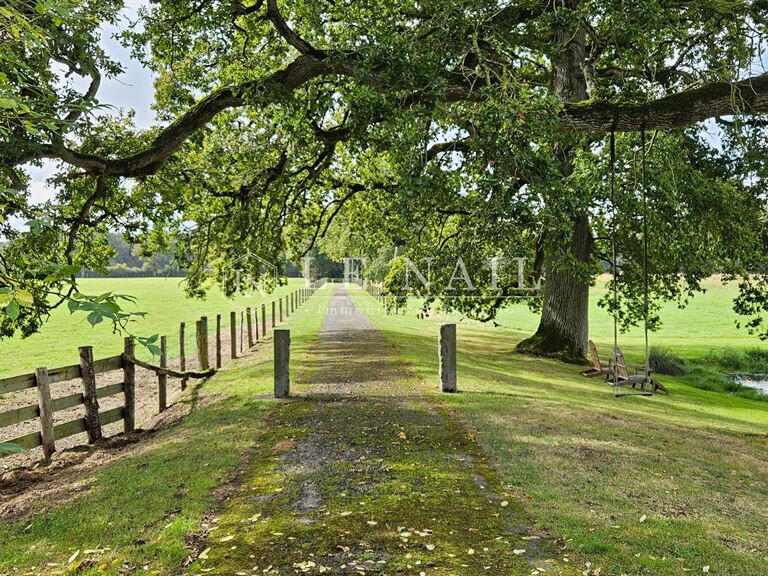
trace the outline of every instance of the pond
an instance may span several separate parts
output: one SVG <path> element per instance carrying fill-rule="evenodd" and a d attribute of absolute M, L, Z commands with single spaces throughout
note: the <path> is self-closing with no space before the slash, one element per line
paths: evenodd
<path fill-rule="evenodd" d="M 739 384 L 762 391 L 764 394 L 768 394 L 768 374 L 755 374 L 737 373 L 733 375 L 734 380 Z"/>

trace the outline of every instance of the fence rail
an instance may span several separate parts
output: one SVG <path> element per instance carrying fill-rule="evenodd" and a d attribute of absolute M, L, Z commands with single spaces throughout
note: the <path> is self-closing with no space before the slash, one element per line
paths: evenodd
<path fill-rule="evenodd" d="M 189 378 L 203 378 L 214 374 L 216 369 L 210 367 L 208 340 L 208 319 L 204 316 L 197 321 L 197 347 L 199 371 L 188 371 L 184 346 L 185 322 L 180 323 L 180 372 L 168 368 L 165 347 L 166 336 L 162 337 L 162 353 L 159 367 L 135 358 L 133 340 L 126 337 L 122 354 L 93 361 L 92 347 L 79 347 L 80 363 L 51 369 L 39 368 L 34 372 L 0 379 L 0 395 L 34 389 L 38 390 L 38 403 L 0 412 L 0 433 L 6 428 L 38 419 L 41 429 L 6 441 L 28 450 L 42 446 L 45 459 L 49 459 L 55 450 L 55 442 L 87 431 L 89 444 L 102 437 L 102 426 L 124 421 L 124 433 L 133 432 L 135 424 L 135 365 L 154 371 L 158 379 L 159 412 L 167 408 L 166 389 L 168 376 L 180 378 L 183 391 Z M 267 321 L 266 317 L 267 303 L 261 303 L 261 335 L 259 331 L 258 307 L 247 309 L 247 320 L 241 316 L 241 346 L 251 348 L 266 336 Z M 285 296 L 287 317 L 326 283 L 324 278 L 306 287 L 298 289 Z M 51 385 L 80 378 L 84 392 L 51 398 Z M 85 405 L 86 416 L 53 425 L 53 413 Z M 96 375 L 123 369 L 123 382 L 96 387 Z M 99 412 L 98 400 L 115 396 L 124 394 L 124 405 Z M 217 315 L 216 327 L 216 368 L 221 367 L 221 315 Z M 236 314 L 231 312 L 231 358 L 236 358 Z M 275 314 L 275 303 L 281 304 L 281 323 L 283 296 L 272 301 L 272 329 L 278 324 Z M 247 324 L 247 342 L 243 341 L 243 324 Z"/>

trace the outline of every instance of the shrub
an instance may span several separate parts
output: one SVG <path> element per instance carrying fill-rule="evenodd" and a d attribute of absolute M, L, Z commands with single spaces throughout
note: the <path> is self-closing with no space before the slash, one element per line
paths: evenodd
<path fill-rule="evenodd" d="M 709 350 L 703 357 L 704 362 L 715 366 L 725 371 L 749 373 L 753 374 L 768 373 L 768 350 L 757 348 L 742 350 L 731 348 Z"/>
<path fill-rule="evenodd" d="M 659 374 L 673 376 L 681 376 L 685 374 L 684 361 L 679 357 L 670 352 L 669 348 L 655 346 L 650 348 L 649 357 L 650 366 L 653 372 Z"/>

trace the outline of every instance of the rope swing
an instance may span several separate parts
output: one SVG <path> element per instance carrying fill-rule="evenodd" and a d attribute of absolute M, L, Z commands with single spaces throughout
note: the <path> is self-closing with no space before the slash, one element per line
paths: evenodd
<path fill-rule="evenodd" d="M 615 396 L 636 395 L 649 396 L 660 390 L 666 392 L 665 387 L 651 377 L 649 341 L 649 240 L 648 229 L 646 135 L 644 126 L 641 130 L 641 171 L 642 205 L 643 263 L 643 297 L 644 343 L 645 359 L 643 367 L 643 374 L 630 375 L 618 342 L 618 286 L 620 278 L 620 270 L 618 264 L 617 233 L 617 218 L 618 210 L 616 198 L 616 153 L 615 130 L 611 129 L 610 138 L 610 189 L 612 208 L 611 237 L 612 253 L 614 346 L 614 363 L 612 369 L 612 385 Z M 624 386 L 631 386 L 631 391 L 621 391 Z"/>

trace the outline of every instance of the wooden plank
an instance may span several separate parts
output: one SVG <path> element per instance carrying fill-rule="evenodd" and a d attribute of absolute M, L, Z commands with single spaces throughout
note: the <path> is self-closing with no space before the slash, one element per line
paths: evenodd
<path fill-rule="evenodd" d="M 68 366 L 56 368 L 49 370 L 49 377 L 50 383 L 54 383 L 76 379 L 81 377 L 81 370 L 80 365 L 72 365 Z"/>
<path fill-rule="evenodd" d="M 4 428 L 10 426 L 36 418 L 39 416 L 39 406 L 35 405 L 29 405 L 1 413 L 0 414 L 0 428 Z"/>
<path fill-rule="evenodd" d="M 4 394 L 18 391 L 36 387 L 36 382 L 34 373 L 29 373 L 0 379 L 0 394 Z"/>
<path fill-rule="evenodd" d="M 102 412 L 99 416 L 100 422 L 102 426 L 105 426 L 112 423 L 117 422 L 124 419 L 124 410 L 122 406 L 121 406 Z"/>
<path fill-rule="evenodd" d="M 79 418 L 75 420 L 60 424 L 54 427 L 54 436 L 56 440 L 58 440 L 87 431 L 87 426 L 85 418 Z"/>
<path fill-rule="evenodd" d="M 122 355 L 119 355 L 93 361 L 93 368 L 94 374 L 98 374 L 111 371 L 123 369 L 123 362 Z"/>
<path fill-rule="evenodd" d="M 124 392 L 124 383 L 121 382 L 116 384 L 105 386 L 96 390 L 97 394 L 97 398 L 101 399 L 119 394 Z"/>
<path fill-rule="evenodd" d="M 86 432 L 88 427 L 84 417 L 64 423 L 60 424 L 54 427 L 54 435 L 56 440 L 58 440 L 81 433 Z M 120 406 L 99 414 L 99 421 L 101 427 L 124 419 L 124 408 Z M 41 445 L 43 439 L 40 439 L 40 443 L 34 445 L 33 447 Z M 37 432 L 36 436 L 41 436 Z M 14 440 L 13 443 L 19 443 Z"/>
<path fill-rule="evenodd" d="M 56 398 L 52 400 L 51 405 L 53 412 L 59 411 L 80 405 L 84 403 L 84 398 L 82 393 L 78 393 L 67 396 Z"/>
<path fill-rule="evenodd" d="M 24 374 L 0 379 L 0 394 L 15 392 L 36 387 L 35 373 Z M 51 369 L 48 371 L 50 384 L 76 379 L 81 377 L 81 370 L 80 365 L 70 365 Z M 122 368 L 122 355 L 120 355 L 93 361 L 94 374 L 97 374 Z"/>
<path fill-rule="evenodd" d="M 42 438 L 40 432 L 35 432 L 7 441 L 7 442 L 15 444 L 25 449 L 30 449 L 35 448 L 42 445 Z"/>

